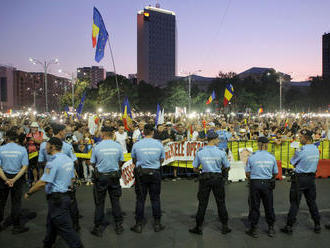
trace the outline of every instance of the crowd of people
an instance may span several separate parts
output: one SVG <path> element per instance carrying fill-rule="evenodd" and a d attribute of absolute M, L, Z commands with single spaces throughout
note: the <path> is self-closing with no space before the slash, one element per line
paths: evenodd
<path fill-rule="evenodd" d="M 271 141 L 278 145 L 282 142 L 296 140 L 308 145 L 328 138 L 328 115 L 294 115 L 286 114 L 255 116 L 240 114 L 218 115 L 214 114 L 181 116 L 167 115 L 164 123 L 156 123 L 153 114 L 137 115 L 133 120 L 123 120 L 120 115 L 114 114 L 93 115 L 81 117 L 71 116 L 67 113 L 61 114 L 38 115 L 34 112 L 26 114 L 2 115 L 0 135 L 2 144 L 0 148 L 0 167 L 7 166 L 5 170 L 0 170 L 1 211 L 0 223 L 3 219 L 3 213 L 10 187 L 19 195 L 23 190 L 24 174 L 31 187 L 24 197 L 28 197 L 45 186 L 48 197 L 50 214 L 58 208 L 69 209 L 75 230 L 79 230 L 79 213 L 75 195 L 75 188 L 71 186 L 71 178 L 83 181 L 87 186 L 95 184 L 94 197 L 96 206 L 95 225 L 92 234 L 102 236 L 101 224 L 104 217 L 104 205 L 105 191 L 109 191 L 116 223 L 116 234 L 122 233 L 122 215 L 119 203 L 121 193 L 119 180 L 120 176 L 119 172 L 123 162 L 125 153 L 130 153 L 136 168 L 141 167 L 141 171 L 135 171 L 137 203 L 136 208 L 136 224 L 131 230 L 138 233 L 142 232 L 144 213 L 144 204 L 147 192 L 149 191 L 155 220 L 154 227 L 156 232 L 163 230 L 164 226 L 160 222 L 160 174 L 159 169 L 165 157 L 163 146 L 172 141 L 202 141 L 209 145 L 196 155 L 193 165 L 197 174 L 201 165 L 201 174 L 207 179 L 203 184 L 200 180 L 199 206 L 195 228 L 190 230 L 193 233 L 201 234 L 201 229 L 210 190 L 215 193 L 220 218 L 223 224 L 222 232 L 225 234 L 231 231 L 227 224 L 228 220 L 223 187 L 227 171 L 220 168 L 229 168 L 228 155 L 228 142 L 236 140 L 244 141 L 255 140 L 259 143 L 259 150 L 267 152 L 267 147 L 262 145 Z M 249 157 L 247 175 L 252 180 L 263 180 L 268 184 L 277 173 L 276 159 L 272 155 L 267 153 L 269 161 L 257 160 L 256 164 L 264 163 L 266 168 L 268 163 L 271 167 L 269 172 L 262 171 L 263 175 L 267 174 L 267 178 L 253 178 L 253 162 Z M 44 243 L 51 246 L 54 242 L 58 223 L 68 224 L 68 216 L 62 214 L 60 220 L 56 220 L 50 215 L 47 221 L 47 235 Z M 12 197 L 12 213 L 14 221 L 14 233 L 26 232 L 27 228 L 20 226 L 17 218 L 21 203 L 20 199 Z M 68 227 L 65 231 L 70 232 L 66 235 L 60 233 L 72 247 L 82 247 L 80 240 L 76 233 Z M 313 144 L 314 157 L 312 173 L 303 168 L 301 174 L 314 175 L 319 156 L 318 151 Z M 250 193 L 252 214 L 259 216 L 259 210 L 252 206 L 260 204 L 260 197 Z M 291 218 L 283 232 L 292 232 L 291 227 L 297 211 L 290 209 Z M 314 207 L 315 231 L 320 232 L 318 213 Z M 254 216 L 255 224 L 249 231 L 249 236 L 255 236 L 255 227 L 258 217 Z M 315 195 L 311 194 L 305 198 L 315 203 Z M 269 212 L 267 218 L 272 220 L 274 213 Z M 90 156 L 79 156 L 75 154 L 89 154 Z M 56 171 L 62 176 L 56 179 Z M 270 194 L 268 185 L 265 190 Z M 268 209 L 273 209 L 269 202 Z M 299 134 L 305 136 L 305 141 Z M 292 162 L 298 164 L 301 160 Z"/>

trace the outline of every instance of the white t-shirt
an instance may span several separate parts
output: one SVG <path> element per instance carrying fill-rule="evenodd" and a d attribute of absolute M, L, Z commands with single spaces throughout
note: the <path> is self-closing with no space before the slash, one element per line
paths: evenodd
<path fill-rule="evenodd" d="M 121 144 L 123 151 L 123 153 L 127 153 L 127 148 L 126 139 L 128 138 L 127 133 L 128 132 L 125 132 L 121 134 L 117 131 L 116 133 L 115 131 L 115 136 L 116 136 L 115 140 Z"/>
<path fill-rule="evenodd" d="M 138 129 L 137 129 L 135 130 L 134 130 L 132 138 L 134 139 L 132 140 L 136 139 L 138 141 L 140 137 L 141 133 L 142 132 Z"/>
<path fill-rule="evenodd" d="M 191 141 L 197 141 L 199 134 L 197 131 L 194 131 L 192 135 Z"/>

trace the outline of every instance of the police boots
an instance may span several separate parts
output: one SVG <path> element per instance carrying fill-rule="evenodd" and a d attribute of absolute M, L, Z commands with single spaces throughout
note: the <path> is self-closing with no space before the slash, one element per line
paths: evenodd
<path fill-rule="evenodd" d="M 249 227 L 251 228 L 247 230 L 246 233 L 248 235 L 254 238 L 257 238 L 258 237 L 256 227 Z"/>
<path fill-rule="evenodd" d="M 292 226 L 288 225 L 285 226 L 279 230 L 282 232 L 288 234 L 292 234 L 293 232 Z"/>
<path fill-rule="evenodd" d="M 91 234 L 96 236 L 98 237 L 102 237 L 103 235 L 103 230 L 102 226 L 94 226 L 93 230 L 90 232 Z"/>
<path fill-rule="evenodd" d="M 165 226 L 160 223 L 160 219 L 155 219 L 154 225 L 153 228 L 154 226 L 154 231 L 157 232 L 159 232 L 165 229 Z"/>
<path fill-rule="evenodd" d="M 223 224 L 222 226 L 221 233 L 224 234 L 230 233 L 232 231 L 228 226 L 227 224 Z"/>
<path fill-rule="evenodd" d="M 116 222 L 115 225 L 115 231 L 118 236 L 120 234 L 123 233 L 124 229 L 122 225 L 122 222 Z"/>
<path fill-rule="evenodd" d="M 321 231 L 321 227 L 319 223 L 315 223 L 314 230 L 315 233 L 320 233 Z"/>
<path fill-rule="evenodd" d="M 273 237 L 275 235 L 275 231 L 273 225 L 269 225 L 268 228 L 267 233 L 269 237 Z"/>
<path fill-rule="evenodd" d="M 135 226 L 131 227 L 131 229 L 130 230 L 137 233 L 142 233 L 142 229 L 143 227 L 142 223 L 138 222 L 137 222 Z"/>
<path fill-rule="evenodd" d="M 190 229 L 189 230 L 190 233 L 199 234 L 197 235 L 202 235 L 202 230 L 200 226 L 195 226 L 194 228 Z"/>

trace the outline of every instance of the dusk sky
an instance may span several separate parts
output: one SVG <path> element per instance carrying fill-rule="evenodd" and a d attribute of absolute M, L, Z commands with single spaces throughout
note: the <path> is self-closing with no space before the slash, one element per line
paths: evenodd
<path fill-rule="evenodd" d="M 326 0 L 169 0 L 159 0 L 161 8 L 176 12 L 177 24 L 177 74 L 181 75 L 181 71 L 190 72 L 202 70 L 199 75 L 215 77 L 220 70 L 226 72 L 232 71 L 239 73 L 254 66 L 265 67 L 271 67 L 294 76 L 294 80 L 303 80 L 310 76 L 320 75 L 322 63 L 322 34 L 330 31 L 330 1 Z M 136 72 L 137 37 L 137 12 L 147 5 L 155 6 L 157 1 L 127 0 L 102 0 L 98 1 L 78 0 L 1 0 L 0 11 L 1 38 L 0 45 L 0 64 L 11 65 L 21 70 L 34 71 L 41 71 L 40 66 L 31 64 L 27 58 L 32 57 L 40 60 L 54 58 L 59 58 L 60 65 L 55 65 L 50 68 L 50 73 L 55 73 L 59 68 L 69 72 L 75 71 L 77 67 L 96 65 L 102 66 L 108 71 L 113 71 L 109 49 L 107 45 L 104 59 L 98 64 L 94 59 L 94 51 L 91 39 L 93 6 L 97 7 L 101 13 L 108 31 L 114 54 L 117 73 L 125 75 Z"/>

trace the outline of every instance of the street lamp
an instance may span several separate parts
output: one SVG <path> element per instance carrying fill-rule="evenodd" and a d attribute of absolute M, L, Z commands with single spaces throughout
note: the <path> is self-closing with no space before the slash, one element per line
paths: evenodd
<path fill-rule="evenodd" d="M 188 101 L 188 114 L 192 113 L 191 112 L 191 76 L 196 73 L 199 72 L 203 71 L 201 70 L 197 70 L 193 72 L 186 73 L 184 74 L 188 74 L 188 98 L 189 96 Z"/>
<path fill-rule="evenodd" d="M 29 58 L 29 61 L 33 64 L 39 64 L 43 67 L 44 71 L 44 77 L 45 93 L 46 111 L 47 113 L 48 111 L 48 95 L 47 78 L 47 71 L 49 66 L 53 64 L 58 64 L 58 59 L 50 59 L 52 60 L 42 62 L 38 60 L 33 58 Z"/>
<path fill-rule="evenodd" d="M 66 74 L 64 75 L 71 76 L 72 91 L 72 107 L 74 110 L 74 88 L 75 80 L 78 79 L 74 77 L 74 73 L 72 71 L 71 75 L 69 74 L 71 73 L 65 72 L 61 69 L 59 69 L 58 72 L 61 73 Z M 78 71 L 79 73 L 79 70 Z"/>

